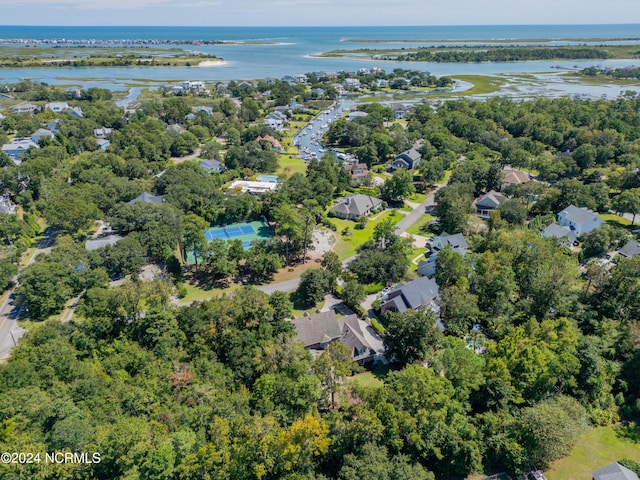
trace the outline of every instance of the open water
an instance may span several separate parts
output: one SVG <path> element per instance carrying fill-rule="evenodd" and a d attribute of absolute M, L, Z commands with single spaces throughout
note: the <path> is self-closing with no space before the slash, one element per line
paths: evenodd
<path fill-rule="evenodd" d="M 216 40 L 238 42 L 231 44 L 199 45 L 185 45 L 187 49 L 213 54 L 224 59 L 224 64 L 210 67 L 66 68 L 0 69 L 0 82 L 13 82 L 26 78 L 43 81 L 53 84 L 77 85 L 85 87 L 100 86 L 115 89 L 123 89 L 135 82 L 142 84 L 199 80 L 207 82 L 275 77 L 318 71 L 356 70 L 361 67 L 380 66 L 386 70 L 397 68 L 417 69 L 439 75 L 472 74 L 493 75 L 499 73 L 511 74 L 545 72 L 599 65 L 627 66 L 634 60 L 580 61 L 551 62 L 547 61 L 463 63 L 391 62 L 355 58 L 317 58 L 309 55 L 329 50 L 342 49 L 425 46 L 430 44 L 417 41 L 476 40 L 486 42 L 501 40 L 549 39 L 558 43 L 582 43 L 585 38 L 608 39 L 615 41 L 640 37 L 640 24 L 622 25 L 546 25 L 512 26 L 338 27 L 58 27 L 0 26 L 0 39 L 76 39 L 80 40 L 151 39 L 184 41 L 199 40 Z M 408 42 L 349 42 L 350 39 L 373 40 L 404 40 Z"/>

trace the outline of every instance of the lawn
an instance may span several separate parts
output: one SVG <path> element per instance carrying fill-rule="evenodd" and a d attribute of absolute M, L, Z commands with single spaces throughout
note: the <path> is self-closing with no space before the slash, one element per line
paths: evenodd
<path fill-rule="evenodd" d="M 628 219 L 614 214 L 598 214 L 599 218 L 603 220 L 609 224 L 621 226 L 631 226 L 632 222 Z"/>
<path fill-rule="evenodd" d="M 295 173 L 300 173 L 304 175 L 306 173 L 307 167 L 306 163 L 301 159 L 291 155 L 281 155 L 279 159 L 279 167 L 276 173 L 279 177 L 285 178 Z"/>
<path fill-rule="evenodd" d="M 605 427 L 590 428 L 579 440 L 572 450 L 570 455 L 553 463 L 550 469 L 544 472 L 548 480 L 582 480 L 591 478 L 591 472 L 608 464 L 627 458 L 638 461 L 640 460 L 640 444 L 617 434 L 615 427 L 609 426 Z"/>
<path fill-rule="evenodd" d="M 407 228 L 406 232 L 412 235 L 418 235 L 429 236 L 429 233 L 422 230 L 422 226 L 429 224 L 433 217 L 429 214 L 424 213 L 413 225 Z"/>
<path fill-rule="evenodd" d="M 338 255 L 340 259 L 344 259 L 356 254 L 357 248 L 371 238 L 373 234 L 374 227 L 383 220 L 387 218 L 392 218 L 395 224 L 403 218 L 402 214 L 396 214 L 392 217 L 392 211 L 387 210 L 381 214 L 374 216 L 375 220 L 371 219 L 367 222 L 366 228 L 361 230 L 355 229 L 356 223 L 357 222 L 335 218 L 330 219 L 337 227 L 337 240 L 333 249 Z M 345 236 L 341 233 L 347 226 L 353 235 Z"/>
<path fill-rule="evenodd" d="M 348 381 L 351 385 L 361 387 L 374 388 L 383 386 L 383 382 L 378 378 L 371 372 L 360 374 L 349 378 Z"/>

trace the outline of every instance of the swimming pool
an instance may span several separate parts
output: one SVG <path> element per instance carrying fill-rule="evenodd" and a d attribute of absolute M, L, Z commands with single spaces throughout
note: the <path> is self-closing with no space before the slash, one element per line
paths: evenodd
<path fill-rule="evenodd" d="M 257 178 L 258 181 L 271 182 L 277 182 L 280 180 L 279 177 L 278 177 L 274 175 L 258 175 Z"/>

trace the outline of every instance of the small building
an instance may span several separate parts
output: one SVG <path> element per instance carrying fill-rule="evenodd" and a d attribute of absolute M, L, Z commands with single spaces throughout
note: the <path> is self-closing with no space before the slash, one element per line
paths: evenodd
<path fill-rule="evenodd" d="M 12 112 L 15 113 L 35 113 L 39 111 L 41 109 L 36 105 L 35 105 L 28 103 L 21 103 L 23 104 L 19 104 L 12 107 Z"/>
<path fill-rule="evenodd" d="M 570 205 L 559 213 L 557 218 L 560 225 L 567 227 L 576 233 L 576 236 L 579 237 L 583 234 L 595 229 L 604 224 L 603 220 L 599 218 L 597 214 L 591 210 L 583 207 L 577 207 L 574 205 Z"/>
<path fill-rule="evenodd" d="M 336 217 L 344 219 L 355 220 L 359 217 L 368 215 L 374 210 L 382 206 L 383 201 L 377 198 L 362 194 L 350 194 L 338 200 L 338 203 L 329 209 L 334 213 Z"/>
<path fill-rule="evenodd" d="M 376 352 L 365 339 L 356 314 L 338 318 L 333 310 L 310 316 L 304 316 L 298 319 L 291 320 L 296 330 L 296 339 L 304 344 L 307 349 L 319 352 L 325 349 L 332 343 L 336 341 L 343 343 L 351 350 L 354 361 L 362 364 L 373 360 Z"/>
<path fill-rule="evenodd" d="M 504 177 L 503 183 L 501 187 L 502 191 L 503 189 L 510 185 L 518 185 L 530 182 L 531 180 L 530 174 L 521 170 L 515 169 L 508 167 L 506 167 L 502 170 Z"/>
<path fill-rule="evenodd" d="M 55 113 L 61 113 L 71 108 L 70 107 L 66 102 L 52 102 L 45 105 L 45 109 L 49 110 Z"/>
<path fill-rule="evenodd" d="M 342 167 L 350 174 L 351 178 L 353 184 L 360 184 L 369 176 L 369 172 L 368 167 L 366 163 L 343 163 Z"/>
<path fill-rule="evenodd" d="M 216 160 L 212 159 L 207 159 L 199 162 L 198 165 L 202 168 L 209 173 L 214 172 L 221 173 L 226 171 L 226 167 L 220 162 Z"/>
<path fill-rule="evenodd" d="M 477 198 L 473 202 L 473 206 L 476 211 L 476 215 L 484 219 L 488 219 L 490 216 L 490 212 L 501 206 L 507 199 L 507 197 L 498 192 L 492 190 Z"/>
<path fill-rule="evenodd" d="M 73 107 L 69 109 L 69 113 L 73 116 L 77 118 L 83 118 L 84 116 L 81 107 L 77 106 L 78 107 Z"/>
<path fill-rule="evenodd" d="M 360 88 L 360 80 L 356 78 L 346 78 L 342 83 L 343 87 L 348 90 L 356 90 Z"/>
<path fill-rule="evenodd" d="M 283 152 L 285 150 L 284 149 L 279 141 L 274 137 L 270 135 L 266 135 L 262 136 L 258 136 L 255 140 L 258 142 L 264 141 L 270 143 L 273 149 L 279 152 Z"/>
<path fill-rule="evenodd" d="M 229 187 L 230 190 L 238 190 L 244 193 L 248 193 L 258 195 L 268 192 L 275 191 L 279 187 L 279 183 L 275 182 L 257 181 L 250 181 L 240 180 L 238 181 L 234 181 Z"/>
<path fill-rule="evenodd" d="M 625 258 L 640 257 L 640 242 L 635 240 L 631 240 L 620 249 L 618 253 L 621 256 Z"/>
<path fill-rule="evenodd" d="M 38 129 L 37 131 L 32 134 L 31 139 L 33 142 L 38 143 L 41 139 L 46 138 L 51 139 L 55 138 L 55 134 L 51 131 L 47 129 Z"/>
<path fill-rule="evenodd" d="M 542 235 L 545 238 L 553 237 L 558 239 L 562 242 L 565 238 L 567 244 L 572 244 L 577 241 L 578 235 L 573 231 L 570 228 L 562 226 L 556 223 L 552 223 L 543 230 Z"/>
<path fill-rule="evenodd" d="M 639 480 L 638 475 L 634 472 L 620 464 L 616 462 L 608 465 L 592 472 L 592 480 Z"/>
<path fill-rule="evenodd" d="M 389 293 L 381 307 L 382 312 L 389 311 L 393 311 L 401 313 L 411 309 L 416 310 L 429 308 L 439 314 L 439 288 L 435 280 L 425 276 L 397 287 Z"/>
<path fill-rule="evenodd" d="M 119 235 L 114 234 L 99 238 L 85 241 L 85 249 L 89 251 L 97 250 L 104 247 L 108 245 L 114 245 L 121 240 L 125 238 Z"/>
<path fill-rule="evenodd" d="M 97 138 L 96 141 L 99 149 L 104 151 L 107 150 L 110 145 L 110 140 L 103 138 Z"/>
<path fill-rule="evenodd" d="M 54 133 L 55 134 L 59 132 L 60 130 L 60 122 L 57 118 L 47 124 L 46 129 Z"/>
<path fill-rule="evenodd" d="M 415 169 L 421 160 L 422 156 L 418 151 L 413 148 L 410 148 L 395 157 L 392 163 L 392 169 L 402 169 L 411 170 Z"/>
<path fill-rule="evenodd" d="M 104 138 L 108 136 L 112 132 L 112 128 L 103 127 L 103 128 L 94 129 L 94 136 L 98 138 Z"/>
<path fill-rule="evenodd" d="M 204 114 L 208 116 L 212 116 L 213 114 L 213 108 L 208 106 L 193 106 L 192 108 L 192 112 L 196 113 L 200 113 Z"/>
<path fill-rule="evenodd" d="M 392 107 L 394 114 L 394 118 L 397 119 L 404 119 L 407 114 L 409 113 L 410 109 L 410 107 L 406 105 L 402 104 L 397 104 Z"/>
<path fill-rule="evenodd" d="M 148 192 L 144 192 L 137 197 L 126 203 L 131 205 L 139 202 L 146 203 L 160 204 L 164 201 L 162 196 L 155 196 Z"/>
<path fill-rule="evenodd" d="M 389 83 L 387 79 L 377 79 L 376 78 L 375 83 L 378 88 L 387 88 L 389 87 Z"/>

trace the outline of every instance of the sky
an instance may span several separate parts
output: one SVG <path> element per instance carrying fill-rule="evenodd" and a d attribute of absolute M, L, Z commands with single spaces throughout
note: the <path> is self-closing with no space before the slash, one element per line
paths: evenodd
<path fill-rule="evenodd" d="M 594 24 L 640 23 L 640 11 L 637 0 L 513 0 L 0 0 L 0 25 L 72 25 L 217 26 L 352 26 L 441 25 Z"/>

